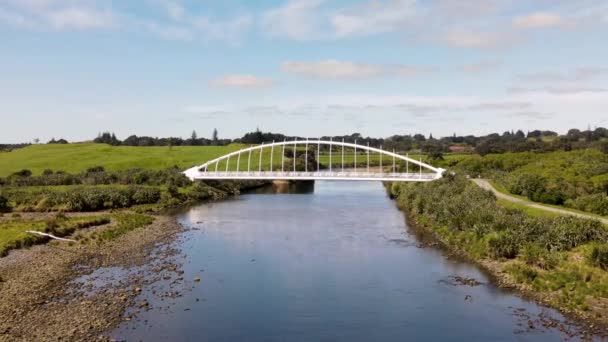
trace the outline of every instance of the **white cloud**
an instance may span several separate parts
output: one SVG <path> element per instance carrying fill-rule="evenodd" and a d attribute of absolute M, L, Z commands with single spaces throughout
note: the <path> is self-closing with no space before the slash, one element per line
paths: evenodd
<path fill-rule="evenodd" d="M 404 27 L 414 17 L 417 12 L 416 1 L 412 0 L 394 0 L 390 1 L 371 1 L 364 5 L 340 11 L 332 15 L 330 19 L 336 37 L 346 37 L 354 35 L 364 35 L 395 31 Z"/>
<path fill-rule="evenodd" d="M 228 75 L 212 81 L 209 83 L 214 86 L 227 87 L 252 88 L 264 88 L 272 86 L 273 83 L 272 80 L 259 78 L 253 75 Z"/>
<path fill-rule="evenodd" d="M 292 73 L 294 73 L 310 77 L 321 78 L 344 79 L 352 79 L 371 78 L 379 76 L 384 73 L 384 68 L 381 66 L 369 64 L 365 64 L 350 62 L 346 62 L 334 60 L 324 60 L 326 61 L 314 62 L 284 62 L 281 66 L 282 71 Z"/>
<path fill-rule="evenodd" d="M 313 40 L 331 40 L 355 36 L 375 34 L 400 30 L 408 25 L 409 21 L 414 18 L 417 10 L 415 0 L 374 0 L 357 5 L 338 8 L 326 8 L 321 6 L 327 2 L 323 0 L 291 0 L 282 6 L 268 10 L 262 15 L 262 29 L 274 36 L 278 36 L 300 41 Z"/>
<path fill-rule="evenodd" d="M 180 4 L 174 2 L 170 2 L 166 4 L 166 7 L 167 13 L 172 20 L 176 21 L 180 21 L 184 18 L 185 14 L 185 10 L 184 9 Z"/>
<path fill-rule="evenodd" d="M 357 63 L 349 61 L 339 61 L 331 59 L 315 62 L 300 62 L 290 61 L 282 63 L 281 68 L 283 72 L 298 74 L 306 77 L 332 79 L 367 79 L 390 75 L 408 77 L 435 72 L 437 68 L 425 66 L 389 65 L 373 64 Z"/>
<path fill-rule="evenodd" d="M 458 70 L 467 73 L 475 74 L 484 72 L 497 69 L 502 64 L 498 61 L 490 60 L 486 60 L 488 61 L 483 61 L 472 63 L 462 65 L 458 67 Z"/>
<path fill-rule="evenodd" d="M 119 24 L 118 15 L 108 6 L 97 5 L 95 1 L 83 0 L 5 0 L 4 8 L 0 3 L 0 22 L 7 24 L 14 27 L 32 29 L 43 29 L 60 31 L 71 30 L 110 29 L 116 28 Z"/>
<path fill-rule="evenodd" d="M 435 72 L 439 69 L 434 67 L 416 66 L 394 66 L 388 69 L 392 73 L 401 76 L 416 76 L 422 74 L 426 74 Z"/>
<path fill-rule="evenodd" d="M 46 15 L 50 24 L 54 29 L 61 30 L 68 30 L 72 29 L 79 30 L 112 28 L 116 26 L 117 24 L 115 17 L 111 12 L 103 11 L 99 11 L 92 9 L 80 8 L 72 7 L 48 12 Z"/>
<path fill-rule="evenodd" d="M 30 29 L 36 26 L 35 22 L 29 18 L 17 12 L 13 11 L 7 10 L 0 8 L 0 23 L 3 23 L 13 27 L 22 28 L 26 28 Z"/>
<path fill-rule="evenodd" d="M 449 45 L 453 47 L 463 48 L 494 49 L 505 48 L 511 46 L 519 41 L 519 39 L 516 35 L 493 32 L 487 32 L 457 29 L 456 29 L 454 30 L 449 30 L 443 35 L 442 40 Z"/>
<path fill-rule="evenodd" d="M 547 71 L 537 72 L 519 75 L 518 77 L 521 81 L 532 82 L 546 82 L 550 83 L 559 82 L 581 82 L 588 81 L 599 78 L 608 77 L 608 68 L 604 67 L 580 67 L 574 69 L 563 71 Z"/>
<path fill-rule="evenodd" d="M 214 40 L 235 41 L 250 28 L 253 22 L 253 18 L 249 15 L 242 15 L 229 19 L 220 21 L 218 20 L 212 20 L 206 17 L 196 17 L 191 20 L 191 24 L 193 28 L 201 33 L 204 39 L 209 40 Z"/>
<path fill-rule="evenodd" d="M 164 21 L 134 13 L 117 11 L 111 1 L 89 0 L 0 0 L 0 23 L 14 27 L 32 29 L 62 31 L 91 30 L 105 30 L 119 28 L 123 31 L 134 32 L 142 32 L 155 35 L 163 39 L 185 41 L 204 40 L 202 41 L 217 40 L 231 42 L 237 41 L 241 35 L 253 25 L 253 17 L 249 14 L 243 14 L 232 17 L 218 19 L 205 16 L 192 15 L 177 1 L 157 0 L 167 17 Z"/>
<path fill-rule="evenodd" d="M 558 14 L 547 12 L 539 12 L 521 16 L 514 18 L 512 24 L 515 28 L 522 29 L 541 29 L 557 27 L 565 25 L 564 19 Z"/>
<path fill-rule="evenodd" d="M 325 0 L 290 0 L 283 6 L 271 9 L 265 12 L 262 16 L 261 20 L 262 28 L 267 32 L 275 36 L 281 36 L 296 40 L 313 40 L 322 38 L 322 33 L 319 26 L 322 26 L 322 15 L 316 11 Z"/>
<path fill-rule="evenodd" d="M 563 94 L 593 93 L 601 93 L 608 92 L 608 88 L 595 87 L 591 87 L 576 85 L 560 85 L 558 86 L 546 86 L 538 88 L 515 87 L 511 87 L 507 88 L 507 92 L 516 94 L 521 93 L 545 93 L 558 95 Z"/>

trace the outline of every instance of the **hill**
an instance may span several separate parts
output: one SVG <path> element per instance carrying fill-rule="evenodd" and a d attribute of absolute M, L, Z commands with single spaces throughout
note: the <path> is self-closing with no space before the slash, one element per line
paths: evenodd
<path fill-rule="evenodd" d="M 30 169 L 34 175 L 40 175 L 46 168 L 56 171 L 60 170 L 72 173 L 80 172 L 91 167 L 102 166 L 109 171 L 116 171 L 134 168 L 157 169 L 164 169 L 174 166 L 186 169 L 240 148 L 244 145 L 234 144 L 226 146 L 178 146 L 172 147 L 164 146 L 144 147 L 122 146 L 112 146 L 104 144 L 82 143 L 78 144 L 59 144 L 33 145 L 9 152 L 0 152 L 0 177 L 4 177 L 23 169 Z"/>

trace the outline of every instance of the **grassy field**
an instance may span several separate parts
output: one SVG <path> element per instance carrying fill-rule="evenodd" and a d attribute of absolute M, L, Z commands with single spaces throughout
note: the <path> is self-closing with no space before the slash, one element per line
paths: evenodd
<path fill-rule="evenodd" d="M 226 146 L 196 146 L 150 147 L 112 146 L 104 144 L 81 143 L 62 145 L 34 145 L 9 152 L 0 152 L 0 177 L 5 177 L 24 168 L 32 171 L 34 175 L 39 175 L 46 169 L 75 173 L 83 171 L 91 167 L 102 166 L 109 171 L 115 171 L 134 168 L 153 169 L 164 169 L 175 166 L 183 170 L 248 146 L 239 144 L 233 144 Z M 273 150 L 267 147 L 263 150 L 261 167 L 263 171 L 270 169 L 271 155 L 274 170 L 281 168 L 281 161 L 282 147 L 278 147 Z M 248 170 L 249 153 L 241 154 L 240 163 L 235 156 L 230 159 L 229 170 L 236 170 L 238 162 L 240 171 Z M 250 170 L 256 170 L 260 169 L 260 151 L 252 151 L 251 155 Z M 338 148 L 332 152 L 332 166 L 337 167 L 341 166 L 342 161 L 341 152 Z M 345 151 L 344 161 L 346 165 L 353 165 L 355 157 L 353 151 Z M 361 166 L 367 164 L 367 157 L 365 153 L 358 153 L 357 158 L 357 164 Z M 370 154 L 370 165 L 379 165 L 381 157 L 377 154 Z M 319 161 L 322 165 L 329 165 L 329 155 L 325 152 L 320 155 Z M 432 162 L 433 165 L 439 165 L 459 157 L 446 154 L 444 162 Z M 392 165 L 392 158 L 383 155 L 382 160 L 383 165 L 388 167 Z M 424 162 L 427 157 L 413 153 L 410 157 Z M 226 170 L 226 160 L 218 163 L 218 170 Z M 285 170 L 290 169 L 292 165 L 289 158 L 285 158 Z M 419 169 L 412 165 L 411 172 L 415 172 Z M 214 170 L 216 166 L 211 166 L 210 171 Z"/>
<path fill-rule="evenodd" d="M 55 171 L 60 170 L 72 173 L 76 173 L 95 166 L 103 166 L 109 171 L 114 171 L 133 168 L 158 169 L 164 169 L 175 166 L 185 169 L 239 149 L 244 145 L 233 144 L 228 146 L 199 146 L 155 147 L 112 146 L 103 144 L 83 143 L 81 144 L 53 145 L 34 145 L 9 152 L 0 152 L 0 177 L 4 177 L 22 169 L 29 169 L 36 175 L 41 174 L 43 170 L 50 169 Z"/>

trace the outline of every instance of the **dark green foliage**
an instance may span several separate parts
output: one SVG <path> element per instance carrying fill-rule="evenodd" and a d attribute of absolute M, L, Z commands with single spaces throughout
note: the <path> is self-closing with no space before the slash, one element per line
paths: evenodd
<path fill-rule="evenodd" d="M 518 282 L 523 283 L 531 283 L 538 277 L 538 272 L 529 266 L 520 264 L 515 264 L 508 268 L 509 273 L 513 275 Z"/>
<path fill-rule="evenodd" d="M 514 194 L 524 196 L 533 201 L 557 205 L 561 205 L 602 215 L 608 215 L 608 155 L 604 154 L 597 150 L 585 150 L 587 151 L 555 152 L 543 154 L 535 153 L 511 153 L 490 155 L 483 157 L 472 157 L 461 160 L 455 167 L 466 174 L 491 178 L 508 191 Z"/>
<path fill-rule="evenodd" d="M 143 204 L 156 203 L 160 200 L 161 196 L 161 192 L 158 188 L 146 187 L 131 187 L 132 197 L 132 204 Z"/>
<path fill-rule="evenodd" d="M 35 188 L 31 189 L 21 188 L 16 188 L 4 190 L 4 195 L 10 198 L 15 204 L 15 206 L 26 210 L 41 211 L 59 210 L 70 211 L 94 211 L 108 209 L 126 208 L 138 204 L 144 204 L 155 203 L 160 200 L 160 189 L 140 186 L 109 186 L 99 187 L 77 186 L 66 188 Z"/>
<path fill-rule="evenodd" d="M 524 261 L 529 265 L 535 266 L 546 270 L 553 269 L 559 263 L 559 259 L 555 252 L 553 253 L 544 248 L 541 247 L 534 243 L 526 243 L 521 249 L 520 253 Z"/>
<path fill-rule="evenodd" d="M 608 244 L 599 244 L 593 246 L 591 251 L 587 257 L 587 261 L 592 265 L 603 269 L 608 271 Z"/>
<path fill-rule="evenodd" d="M 0 213 L 8 211 L 10 211 L 10 207 L 7 198 L 1 195 L 0 196 Z"/>
<path fill-rule="evenodd" d="M 518 239 L 516 235 L 509 231 L 503 231 L 491 236 L 488 240 L 488 250 L 491 257 L 495 259 L 505 258 L 510 259 L 514 258 L 518 255 L 521 242 Z"/>
<path fill-rule="evenodd" d="M 547 252 L 567 251 L 589 242 L 608 242 L 608 230 L 598 221 L 569 216 L 547 217 L 529 217 L 519 210 L 505 209 L 498 204 L 493 194 L 480 188 L 463 177 L 457 176 L 423 184 L 393 183 L 391 191 L 400 205 L 433 226 L 445 227 L 450 235 L 465 234 L 485 243 L 485 254 L 494 258 L 515 258 L 527 244 L 532 243 Z M 461 247 L 467 250 L 472 247 L 468 239 Z M 544 263 L 551 263 L 545 259 Z"/>
<path fill-rule="evenodd" d="M 30 170 L 24 169 L 22 170 L 21 170 L 12 174 L 10 177 L 29 177 L 33 174 L 32 173 Z"/>
<path fill-rule="evenodd" d="M 595 213 L 601 215 L 608 216 L 608 196 L 602 192 L 597 194 L 587 195 L 581 196 L 575 199 L 570 199 L 563 204 L 567 207 L 589 212 Z"/>
<path fill-rule="evenodd" d="M 129 185 L 129 184 L 158 186 L 163 185 L 173 185 L 178 187 L 182 187 L 191 184 L 190 180 L 184 176 L 178 168 L 172 168 L 164 170 L 155 170 L 131 169 L 114 172 L 106 172 L 103 166 L 96 166 L 88 169 L 84 172 L 77 174 L 70 174 L 60 171 L 45 170 L 41 176 L 31 176 L 30 170 L 24 170 L 12 175 L 6 179 L 0 179 L 0 186 L 47 186 L 70 185 L 87 184 L 85 185 L 118 184 Z"/>
<path fill-rule="evenodd" d="M 86 170 L 86 174 L 96 173 L 100 173 L 105 172 L 105 168 L 102 166 L 96 166 L 94 167 L 89 168 Z"/>

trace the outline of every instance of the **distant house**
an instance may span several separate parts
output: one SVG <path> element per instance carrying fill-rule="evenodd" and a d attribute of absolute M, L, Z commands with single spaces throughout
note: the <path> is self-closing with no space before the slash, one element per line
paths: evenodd
<path fill-rule="evenodd" d="M 456 152 L 454 153 L 462 152 L 466 152 L 470 151 L 470 148 L 468 146 L 464 146 L 454 145 L 453 146 L 449 146 L 448 148 L 450 152 Z"/>

